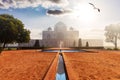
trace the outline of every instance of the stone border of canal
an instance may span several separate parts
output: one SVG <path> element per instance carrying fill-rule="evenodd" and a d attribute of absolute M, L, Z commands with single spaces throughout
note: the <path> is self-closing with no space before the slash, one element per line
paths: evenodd
<path fill-rule="evenodd" d="M 69 66 L 65 60 L 66 60 L 66 58 L 64 54 L 64 51 L 66 52 L 67 50 L 66 51 L 64 50 L 55 50 L 57 52 L 58 52 L 53 61 L 52 61 L 50 66 L 49 67 L 49 68 L 44 76 L 43 80 L 74 80 L 75 78 L 74 74 L 73 76 L 72 73 L 68 74 L 68 70 L 69 71 L 73 72 L 71 71 L 73 70 L 69 69 L 68 65 Z M 69 50 L 68 48 L 68 52 L 72 52 L 74 52 L 74 50 L 72 51 L 71 50 L 69 51 Z M 53 52 L 50 50 L 44 50 L 48 52 L 50 52 L 48 51 Z M 81 52 L 84 52 L 82 49 Z M 76 51 L 79 52 L 81 51 Z M 53 51 L 54 53 L 54 49 Z"/>
<path fill-rule="evenodd" d="M 66 66 L 64 62 L 63 53 L 62 52 L 58 52 L 56 56 L 52 62 L 48 70 L 45 75 L 43 80 L 69 80 L 68 77 L 67 71 L 66 70 Z"/>

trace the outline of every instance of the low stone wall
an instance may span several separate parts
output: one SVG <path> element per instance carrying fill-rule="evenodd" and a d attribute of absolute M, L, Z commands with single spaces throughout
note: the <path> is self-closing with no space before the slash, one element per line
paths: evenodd
<path fill-rule="evenodd" d="M 65 65 L 66 69 L 67 77 L 68 80 L 78 80 L 75 73 L 74 72 L 71 66 L 71 64 L 69 64 L 65 55 L 63 54 L 65 53 L 62 53 Z"/>
<path fill-rule="evenodd" d="M 59 54 L 58 52 L 57 54 L 49 68 L 49 69 L 44 77 L 44 79 L 42 80 L 56 80 L 57 67 L 58 64 Z"/>

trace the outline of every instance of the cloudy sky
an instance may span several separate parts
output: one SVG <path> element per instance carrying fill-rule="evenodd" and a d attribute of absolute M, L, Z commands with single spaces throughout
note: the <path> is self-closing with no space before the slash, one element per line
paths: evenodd
<path fill-rule="evenodd" d="M 76 30 L 79 30 L 80 32 L 80 37 L 83 38 L 91 38 L 104 39 L 104 27 L 110 24 L 116 24 L 120 23 L 120 9 L 119 11 L 120 4 L 120 0 L 0 0 L 0 14 L 1 14 L 5 13 L 10 14 L 19 19 L 22 20 L 25 25 L 26 28 L 31 30 L 31 38 L 34 39 L 40 39 L 41 37 L 41 32 L 42 30 L 46 30 L 48 27 L 52 27 L 53 28 L 56 23 L 60 21 L 64 22 L 69 27 L 73 26 L 72 27 Z M 96 9 L 91 5 L 88 3 L 93 3 L 95 7 L 100 9 L 100 12 Z"/>

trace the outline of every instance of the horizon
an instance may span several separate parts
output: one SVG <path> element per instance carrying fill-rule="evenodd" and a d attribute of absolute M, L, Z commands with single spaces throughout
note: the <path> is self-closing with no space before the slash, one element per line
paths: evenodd
<path fill-rule="evenodd" d="M 33 1 L 35 0 L 25 0 L 27 1 L 22 0 L 16 1 L 18 0 L 4 0 L 0 1 L 0 14 L 9 14 L 14 16 L 14 17 L 19 19 L 24 23 L 25 27 L 31 31 L 31 39 L 40 39 L 42 38 L 40 34 L 41 34 L 43 30 L 45 30 L 49 27 L 55 28 L 54 27 L 54 26 L 57 22 L 61 21 L 67 25 L 67 27 L 73 27 L 74 29 L 79 31 L 79 37 L 83 39 L 101 39 L 105 40 L 105 35 L 104 37 L 105 30 L 104 32 L 105 26 L 112 24 L 120 24 L 120 14 L 119 16 L 120 11 L 118 10 L 120 3 L 120 1 L 118 0 L 102 0 L 98 1 L 88 0 L 81 0 L 77 1 L 71 0 L 70 1 L 66 0 L 48 0 L 44 1 L 40 0 Z M 99 12 L 90 5 L 89 3 L 93 3 L 96 7 L 100 9 L 100 12 Z M 108 43 L 104 42 L 105 45 L 109 45 L 112 46 Z M 118 46 L 120 46 L 119 44 Z"/>

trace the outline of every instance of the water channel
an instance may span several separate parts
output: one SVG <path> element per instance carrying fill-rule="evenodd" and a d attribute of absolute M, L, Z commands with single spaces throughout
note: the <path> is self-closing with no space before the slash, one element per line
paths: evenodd
<path fill-rule="evenodd" d="M 67 80 L 67 77 L 64 64 L 63 58 L 61 53 L 59 53 L 59 58 L 57 71 L 56 76 L 56 80 Z"/>
<path fill-rule="evenodd" d="M 71 52 L 69 53 L 76 52 L 86 52 L 83 50 L 60 50 L 62 51 L 58 50 L 45 50 L 42 52 Z"/>
<path fill-rule="evenodd" d="M 67 78 L 67 74 L 65 69 L 65 65 L 62 54 L 64 52 L 70 52 L 68 53 L 77 52 L 86 52 L 83 50 L 63 50 L 59 49 L 57 50 L 45 50 L 42 52 L 59 52 L 59 53 L 58 66 L 57 64 L 58 68 L 57 66 L 56 80 L 69 80 Z"/>

